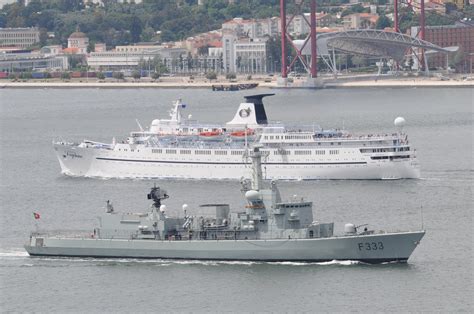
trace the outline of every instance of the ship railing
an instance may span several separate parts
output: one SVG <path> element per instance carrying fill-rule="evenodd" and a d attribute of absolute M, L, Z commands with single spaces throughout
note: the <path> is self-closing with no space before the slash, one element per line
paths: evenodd
<path fill-rule="evenodd" d="M 38 237 L 42 237 L 59 238 L 57 239 L 66 238 L 93 238 L 95 237 L 94 230 L 90 231 L 82 230 L 39 230 L 31 232 L 31 236 Z"/>

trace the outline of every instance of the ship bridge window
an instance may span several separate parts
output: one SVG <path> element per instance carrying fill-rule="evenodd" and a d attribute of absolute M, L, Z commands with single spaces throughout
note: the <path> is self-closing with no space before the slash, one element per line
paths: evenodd
<path fill-rule="evenodd" d="M 223 150 L 217 150 L 213 152 L 215 153 L 213 154 L 218 155 L 227 155 L 227 151 Z"/>
<path fill-rule="evenodd" d="M 338 154 L 339 154 L 339 150 L 329 150 L 329 154 L 333 155 Z"/>
<path fill-rule="evenodd" d="M 191 150 L 180 150 L 180 154 L 191 154 Z"/>
<path fill-rule="evenodd" d="M 169 154 L 176 154 L 177 151 L 174 149 L 166 149 L 166 153 Z"/>
<path fill-rule="evenodd" d="M 152 153 L 162 153 L 162 149 L 152 149 Z"/>
<path fill-rule="evenodd" d="M 315 150 L 315 155 L 325 155 L 325 151 L 323 150 Z"/>
<path fill-rule="evenodd" d="M 243 155 L 243 151 L 237 151 L 233 150 L 232 152 L 231 150 L 231 155 Z"/>

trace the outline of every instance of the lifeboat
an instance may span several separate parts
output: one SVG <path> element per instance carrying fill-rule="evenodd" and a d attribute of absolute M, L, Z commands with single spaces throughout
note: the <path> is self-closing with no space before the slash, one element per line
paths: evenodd
<path fill-rule="evenodd" d="M 241 137 L 250 136 L 255 134 L 254 130 L 250 129 L 245 129 L 247 130 L 238 130 L 230 133 L 231 136 L 236 137 Z"/>
<path fill-rule="evenodd" d="M 210 140 L 218 140 L 222 138 L 222 133 L 219 131 L 206 131 L 204 132 L 200 132 L 199 135 L 201 139 Z"/>
<path fill-rule="evenodd" d="M 230 135 L 234 140 L 244 140 L 246 136 L 248 140 L 255 138 L 255 131 L 251 129 L 248 129 L 244 130 L 239 130 L 231 132 Z"/>

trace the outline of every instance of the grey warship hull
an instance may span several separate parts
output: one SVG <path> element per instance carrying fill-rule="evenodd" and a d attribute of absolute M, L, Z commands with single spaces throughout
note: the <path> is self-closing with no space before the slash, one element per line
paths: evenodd
<path fill-rule="evenodd" d="M 171 240 L 125 239 L 68 238 L 32 236 L 25 248 L 31 256 L 87 257 L 104 258 L 176 259 L 207 260 L 258 261 L 282 261 L 319 262 L 337 260 L 352 260 L 370 263 L 397 262 L 406 262 L 424 235 L 424 231 L 390 233 L 306 239 L 236 240 Z"/>

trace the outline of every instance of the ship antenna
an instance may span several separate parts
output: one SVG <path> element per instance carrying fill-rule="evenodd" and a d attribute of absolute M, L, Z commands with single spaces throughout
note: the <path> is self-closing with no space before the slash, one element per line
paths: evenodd
<path fill-rule="evenodd" d="M 420 206 L 421 223 L 421 230 L 424 230 L 424 226 L 423 213 L 423 205 Z"/>

